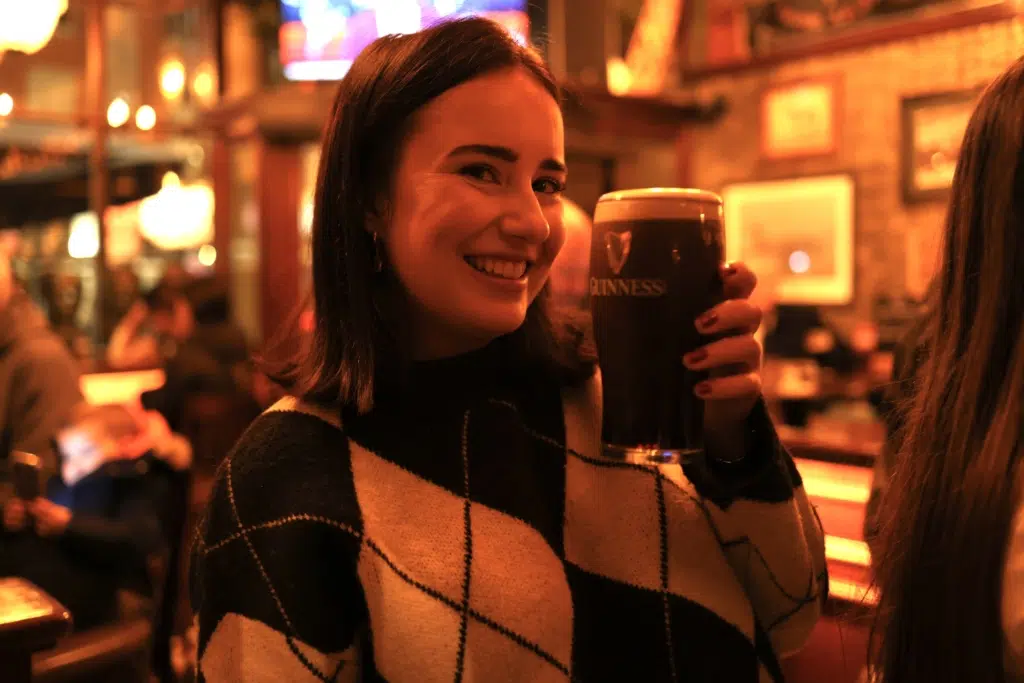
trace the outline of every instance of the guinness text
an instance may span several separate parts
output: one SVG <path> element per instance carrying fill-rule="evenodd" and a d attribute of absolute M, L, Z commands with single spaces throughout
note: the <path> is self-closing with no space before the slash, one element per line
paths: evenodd
<path fill-rule="evenodd" d="M 667 294 L 667 281 L 660 279 L 598 278 L 590 277 L 590 295 L 595 296 L 620 296 L 643 297 L 659 297 Z"/>

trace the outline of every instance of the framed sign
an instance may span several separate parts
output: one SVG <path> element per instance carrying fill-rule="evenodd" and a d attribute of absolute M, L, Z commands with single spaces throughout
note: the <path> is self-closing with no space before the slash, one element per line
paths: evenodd
<path fill-rule="evenodd" d="M 902 99 L 901 104 L 901 169 L 904 200 L 911 203 L 945 198 L 951 186 L 963 136 L 981 90 L 968 90 L 940 93 Z"/>
<path fill-rule="evenodd" d="M 723 191 L 727 259 L 744 261 L 756 272 L 761 283 L 771 289 L 778 303 L 817 305 L 843 305 L 852 302 L 854 277 L 854 179 L 844 174 L 775 181 L 743 183 L 726 186 Z"/>
<path fill-rule="evenodd" d="M 840 82 L 838 78 L 817 78 L 773 86 L 762 93 L 760 107 L 760 144 L 762 158 L 773 160 L 830 155 L 835 153 L 838 145 L 841 105 Z"/>

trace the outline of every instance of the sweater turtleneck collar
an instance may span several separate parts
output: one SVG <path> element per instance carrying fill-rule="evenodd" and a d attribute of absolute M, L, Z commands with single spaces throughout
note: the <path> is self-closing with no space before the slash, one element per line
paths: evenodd
<path fill-rule="evenodd" d="M 526 369 L 520 354 L 516 353 L 514 334 L 494 340 L 482 348 L 454 356 L 410 363 L 401 372 L 389 379 L 379 378 L 375 393 L 375 410 L 410 405 L 421 401 L 459 403 L 485 396 L 493 396 L 508 388 Z"/>

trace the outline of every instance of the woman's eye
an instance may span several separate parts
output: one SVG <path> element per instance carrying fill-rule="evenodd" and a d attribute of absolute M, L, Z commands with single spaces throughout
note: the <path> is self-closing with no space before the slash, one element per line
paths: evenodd
<path fill-rule="evenodd" d="M 552 178 L 542 178 L 535 181 L 533 185 L 535 191 L 538 192 L 548 194 L 559 194 L 565 190 L 565 183 Z"/>
<path fill-rule="evenodd" d="M 490 182 L 495 183 L 499 182 L 497 171 L 491 166 L 484 164 L 473 164 L 460 168 L 459 173 L 468 177 L 485 182 Z"/>

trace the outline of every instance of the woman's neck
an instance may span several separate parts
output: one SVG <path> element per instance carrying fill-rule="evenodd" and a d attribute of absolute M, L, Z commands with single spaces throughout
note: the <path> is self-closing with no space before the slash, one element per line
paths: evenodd
<path fill-rule="evenodd" d="M 493 335 L 460 329 L 434 322 L 428 323 L 422 321 L 415 323 L 412 330 L 411 359 L 415 362 L 426 362 L 451 358 L 483 349 L 496 339 Z"/>
<path fill-rule="evenodd" d="M 517 361 L 507 339 L 500 338 L 483 343 L 429 348 L 432 353 L 423 353 L 424 347 L 404 365 L 395 367 L 396 372 L 378 376 L 375 398 L 375 404 L 389 406 L 429 403 L 446 404 L 453 401 L 461 403 L 470 398 L 502 391 L 519 374 Z"/>

